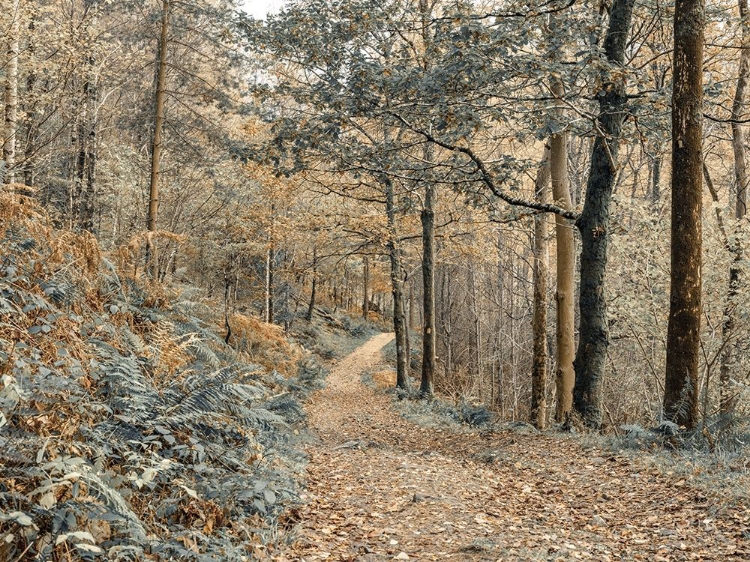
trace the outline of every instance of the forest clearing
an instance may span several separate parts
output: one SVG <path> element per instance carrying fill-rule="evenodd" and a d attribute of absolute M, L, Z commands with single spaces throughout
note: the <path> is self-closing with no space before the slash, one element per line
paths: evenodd
<path fill-rule="evenodd" d="M 750 560 L 750 223 L 747 218 L 750 54 L 749 0 L 288 0 L 266 15 L 249 0 L 0 0 L 0 141 L 0 562 L 328 560 Z"/>

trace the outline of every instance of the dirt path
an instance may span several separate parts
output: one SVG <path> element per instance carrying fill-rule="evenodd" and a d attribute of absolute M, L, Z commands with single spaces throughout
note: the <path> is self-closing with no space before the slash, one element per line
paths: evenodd
<path fill-rule="evenodd" d="M 556 436 L 503 433 L 484 434 L 433 430 L 411 424 L 393 410 L 392 397 L 360 383 L 361 373 L 380 364 L 380 349 L 392 339 L 390 333 L 376 336 L 342 362 L 330 374 L 327 387 L 316 396 L 308 408 L 310 426 L 321 441 L 309 449 L 307 504 L 300 510 L 298 540 L 277 561 L 489 560 L 651 560 L 750 560 L 750 516 L 743 506 L 728 507 L 682 479 L 669 479 L 656 470 L 636 465 L 626 458 L 595 450 L 583 450 L 575 441 Z"/>

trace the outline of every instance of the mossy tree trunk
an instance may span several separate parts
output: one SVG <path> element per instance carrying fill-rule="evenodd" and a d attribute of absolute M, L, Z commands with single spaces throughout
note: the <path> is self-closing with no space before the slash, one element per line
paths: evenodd
<path fill-rule="evenodd" d="M 702 169 L 703 55 L 705 12 L 704 0 L 677 0 L 675 5 L 672 112 L 672 189 L 670 306 L 667 339 L 664 415 L 667 419 L 688 428 L 695 427 L 698 417 L 698 373 L 700 357 L 700 322 L 702 294 Z"/>
<path fill-rule="evenodd" d="M 624 80 L 605 71 L 602 87 L 598 95 L 599 113 L 596 123 L 598 132 L 592 151 L 591 164 L 583 210 L 577 224 L 582 239 L 579 306 L 580 314 L 579 343 L 574 365 L 575 374 L 574 405 L 588 427 L 599 428 L 602 420 L 602 392 L 609 333 L 605 287 L 611 200 L 616 178 L 619 140 L 625 115 L 626 96 Z M 604 45 L 605 56 L 611 65 L 623 66 L 627 39 L 631 24 L 634 0 L 615 0 L 612 6 L 609 25 Z"/>

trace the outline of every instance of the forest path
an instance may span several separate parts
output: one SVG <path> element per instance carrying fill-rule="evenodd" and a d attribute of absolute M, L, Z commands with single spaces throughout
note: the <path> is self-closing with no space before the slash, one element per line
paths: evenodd
<path fill-rule="evenodd" d="M 679 478 L 670 479 L 655 469 L 637 465 L 631 459 L 585 448 L 565 437 L 509 432 L 485 434 L 424 428 L 408 421 L 394 411 L 392 396 L 361 383 L 361 372 L 374 369 L 382 362 L 380 351 L 394 336 L 384 333 L 373 338 L 342 361 L 330 373 L 326 387 L 315 396 L 308 407 L 310 429 L 319 436 L 319 442 L 310 446 L 306 504 L 300 508 L 297 542 L 273 558 L 278 561 L 320 561 L 451 560 L 467 561 L 526 560 L 749 560 L 748 530 L 750 517 L 743 506 L 727 506 Z"/>

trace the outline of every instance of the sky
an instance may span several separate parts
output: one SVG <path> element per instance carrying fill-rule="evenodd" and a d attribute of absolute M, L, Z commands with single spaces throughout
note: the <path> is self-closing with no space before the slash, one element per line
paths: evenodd
<path fill-rule="evenodd" d="M 240 3 L 246 12 L 256 18 L 264 18 L 269 12 L 274 13 L 285 3 L 285 0 L 241 0 Z"/>

